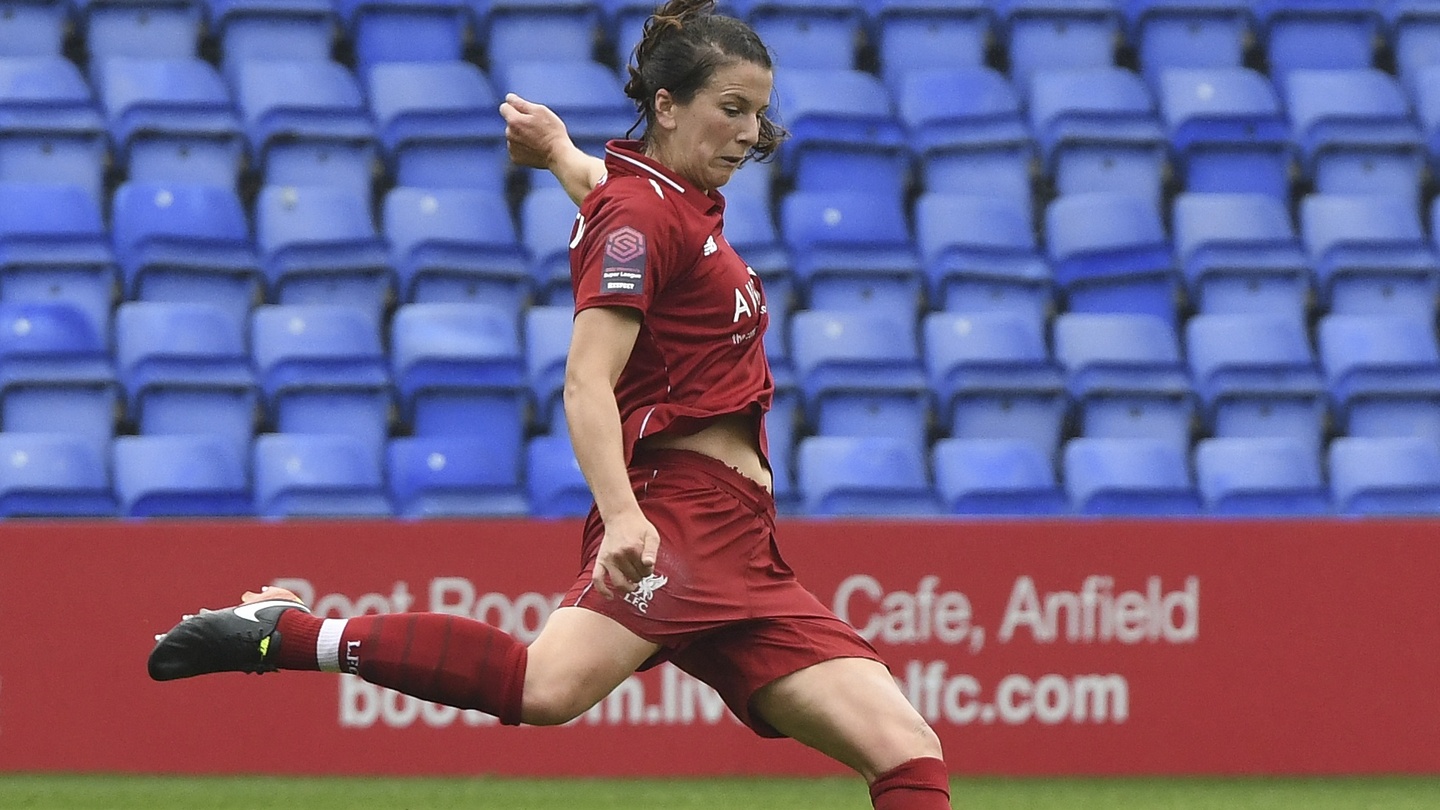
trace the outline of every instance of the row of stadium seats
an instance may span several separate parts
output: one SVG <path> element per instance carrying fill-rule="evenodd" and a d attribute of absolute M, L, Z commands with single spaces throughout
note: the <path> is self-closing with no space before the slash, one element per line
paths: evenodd
<path fill-rule="evenodd" d="M 1376 40 L 1382 40 L 1402 72 L 1436 61 L 1436 9 L 1424 0 L 1336 0 L 1320 3 L 1296 0 L 1181 2 L 1177 0 L 953 0 L 944 4 L 919 0 L 725 0 L 720 8 L 750 22 L 785 67 L 851 68 L 869 48 L 889 70 L 977 64 L 989 58 L 993 39 L 997 56 L 1021 79 L 1042 69 L 1101 66 L 1115 62 L 1118 43 L 1127 42 L 1147 72 L 1182 66 L 1238 66 L 1246 59 L 1252 39 L 1273 73 L 1300 68 L 1365 67 L 1377 61 Z M 639 39 L 640 26 L 655 5 L 647 0 L 435 0 L 422 4 L 391 0 L 168 0 L 55 0 L 23 5 L 24 13 L 8 15 L 0 27 L 0 55 L 58 54 L 72 20 L 90 60 L 119 56 L 193 56 L 209 28 L 226 59 L 329 57 L 337 28 L 352 44 L 357 63 L 457 59 L 471 49 L 493 64 L 533 59 L 541 42 L 548 60 L 583 60 L 610 50 L 622 59 Z"/>
<path fill-rule="evenodd" d="M 862 71 L 785 69 L 776 76 L 777 113 L 792 135 L 782 150 L 780 171 L 796 188 L 898 194 L 913 185 L 932 191 L 986 190 L 991 194 L 1031 201 L 1033 162 L 1059 194 L 1109 190 L 1161 196 L 1170 160 L 1188 191 L 1256 192 L 1289 199 L 1295 159 L 1305 182 L 1322 193 L 1386 193 L 1419 199 L 1425 167 L 1440 155 L 1440 65 L 1419 73 L 1408 96 L 1395 79 L 1375 69 L 1296 71 L 1277 92 L 1262 75 L 1241 67 L 1167 71 L 1153 92 L 1136 74 L 1116 67 L 1041 72 L 1018 90 L 989 67 L 930 70 L 907 74 L 892 94 L 879 79 Z M 226 78 L 202 59 L 111 58 L 91 66 L 94 93 L 74 64 L 63 58 L 0 58 L 0 181 L 73 182 L 102 198 L 109 156 L 130 181 L 203 182 L 235 187 L 247 164 L 264 185 L 337 185 L 369 193 L 380 159 L 396 185 L 505 188 L 507 169 L 497 89 L 547 102 L 565 118 L 572 136 L 591 153 L 630 127 L 636 117 L 615 73 L 598 63 L 523 62 L 495 69 L 488 78 L 470 62 L 386 63 L 358 77 L 334 61 L 261 60 L 238 63 Z M 768 195 L 773 177 L 746 178 Z"/>
<path fill-rule="evenodd" d="M 1195 432 L 1222 437 L 1284 437 L 1318 448 L 1330 435 L 1424 437 L 1440 444 L 1440 353 L 1433 323 L 1402 316 L 1325 316 L 1318 325 L 1318 354 L 1300 323 L 1272 315 L 1196 315 L 1186 323 L 1183 342 L 1165 322 L 1143 315 L 1064 314 L 1054 319 L 1052 336 L 1042 321 L 1011 313 L 932 313 L 919 328 L 882 312 L 805 310 L 773 321 L 765 343 L 781 394 L 770 422 L 774 452 L 784 466 L 798 434 L 889 436 L 921 449 L 935 432 L 957 438 L 1010 438 L 1027 441 L 1049 457 L 1070 434 L 1091 438 L 1152 438 L 1187 448 Z M 258 423 L 285 433 L 343 433 L 375 442 L 398 434 L 489 436 L 492 454 L 518 457 L 521 440 L 530 432 L 565 432 L 559 399 L 570 335 L 569 307 L 529 307 L 522 322 L 513 312 L 487 304 L 411 304 L 400 306 L 386 331 L 362 309 L 332 305 L 265 305 L 256 309 L 246 328 L 207 304 L 134 302 L 119 306 L 114 355 L 74 308 L 64 303 L 0 303 L 0 423 L 11 432 L 70 432 L 108 441 L 117 431 L 117 406 L 123 392 L 125 423 L 141 434 L 214 433 L 236 444 L 250 441 Z"/>
<path fill-rule="evenodd" d="M 1045 210 L 1042 248 L 1022 204 L 1004 198 L 953 194 L 923 194 L 908 218 L 902 200 L 851 192 L 794 192 L 780 200 L 778 228 L 766 205 L 742 197 L 727 209 L 726 237 L 763 279 L 771 306 L 783 313 L 798 304 L 817 309 L 869 307 L 912 318 L 920 309 L 1017 312 L 1039 320 L 1053 311 L 1148 313 L 1176 326 L 1190 310 L 1211 314 L 1263 312 L 1305 321 L 1313 314 L 1435 316 L 1440 254 L 1412 202 L 1382 195 L 1311 195 L 1300 203 L 1298 234 L 1282 204 L 1261 194 L 1184 194 L 1169 212 L 1173 237 L 1166 233 L 1164 213 L 1149 198 L 1113 193 L 1074 194 L 1055 199 Z M 0 277 L 5 301 L 64 299 L 80 307 L 107 341 L 116 283 L 124 300 L 191 301 L 220 305 L 242 324 L 257 299 L 286 304 L 343 303 L 364 308 L 379 321 L 391 303 L 484 302 L 518 312 L 531 301 L 562 305 L 570 303 L 569 240 L 576 207 L 560 189 L 538 189 L 523 198 L 517 227 L 503 193 L 470 189 L 396 187 L 383 197 L 378 228 L 367 195 L 335 187 L 263 187 L 250 216 L 234 190 L 208 185 L 126 183 L 113 196 L 106 227 L 102 214 L 79 187 L 0 182 Z M 1432 234 L 1440 233 L 1439 200 L 1427 215 Z"/>
<path fill-rule="evenodd" d="M 1440 514 L 1440 445 L 1416 439 L 1337 438 L 1325 452 L 1326 481 L 1316 449 L 1279 439 L 1207 439 L 1198 444 L 1193 458 L 1164 442 L 1135 439 L 1074 439 L 1064 447 L 1062 487 L 1050 462 L 1027 443 L 992 439 L 940 441 L 931 454 L 885 438 L 811 437 L 799 443 L 797 490 L 777 493 L 787 510 L 810 515 L 1062 515 L 1190 515 Z M 565 436 L 542 436 L 529 441 L 522 471 L 489 453 L 484 437 L 415 437 L 394 439 L 381 447 L 345 435 L 265 434 L 241 446 L 211 436 L 122 436 L 104 449 L 67 435 L 0 432 L 0 516 L 121 516 L 258 515 L 263 517 L 525 515 L 548 517 L 585 515 L 591 499 Z"/>
<path fill-rule="evenodd" d="M 487 436 L 404 437 L 377 444 L 343 434 L 266 434 L 239 444 L 214 435 L 121 436 L 103 446 L 70 434 L 13 432 L 0 433 L 0 517 L 45 516 L 361 516 L 530 515 L 544 517 L 583 515 L 591 501 L 567 437 L 536 437 L 525 447 L 524 476 L 514 460 L 494 454 Z"/>

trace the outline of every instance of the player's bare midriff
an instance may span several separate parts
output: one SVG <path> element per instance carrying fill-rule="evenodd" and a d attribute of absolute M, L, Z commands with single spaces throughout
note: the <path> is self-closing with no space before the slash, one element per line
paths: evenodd
<path fill-rule="evenodd" d="M 762 460 L 755 432 L 754 418 L 744 414 L 731 414 L 713 418 L 705 427 L 696 432 L 686 435 L 661 434 L 641 440 L 640 446 L 650 448 L 667 448 L 693 451 L 719 460 L 771 491 L 772 483 L 771 473 Z"/>

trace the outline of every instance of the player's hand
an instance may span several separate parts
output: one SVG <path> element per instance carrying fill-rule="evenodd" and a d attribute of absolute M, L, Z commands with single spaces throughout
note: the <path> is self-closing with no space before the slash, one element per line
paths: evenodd
<path fill-rule="evenodd" d="M 557 114 L 544 105 L 528 101 L 513 93 L 508 93 L 500 107 L 500 113 L 506 123 L 505 133 L 510 159 L 517 165 L 541 169 L 550 169 L 558 155 L 574 145 L 563 122 Z"/>
<path fill-rule="evenodd" d="M 635 592 L 640 581 L 653 573 L 660 541 L 657 530 L 638 510 L 605 521 L 605 530 L 592 576 L 592 581 L 599 592 L 607 598 L 614 598 L 612 587 L 626 593 Z"/>

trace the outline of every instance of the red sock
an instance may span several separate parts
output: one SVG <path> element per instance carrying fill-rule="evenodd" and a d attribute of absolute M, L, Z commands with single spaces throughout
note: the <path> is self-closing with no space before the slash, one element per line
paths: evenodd
<path fill-rule="evenodd" d="M 947 767 L 942 760 L 930 756 L 910 760 L 877 777 L 870 785 L 870 793 L 874 810 L 951 810 Z"/>
<path fill-rule="evenodd" d="M 528 648 L 507 634 L 483 622 L 451 615 L 431 613 L 406 613 L 356 617 L 348 620 L 326 620 L 298 610 L 286 610 L 278 620 L 281 642 L 277 663 L 281 669 L 321 670 L 316 646 L 322 635 L 338 633 L 338 669 L 360 675 L 362 679 L 421 699 L 465 709 L 476 709 L 498 717 L 504 724 L 519 725 Z"/>

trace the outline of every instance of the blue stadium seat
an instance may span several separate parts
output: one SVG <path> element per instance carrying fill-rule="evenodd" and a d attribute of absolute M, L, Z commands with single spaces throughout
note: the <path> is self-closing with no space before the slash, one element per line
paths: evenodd
<path fill-rule="evenodd" d="M 758 276 L 765 302 L 774 323 L 777 310 L 787 312 L 794 307 L 798 294 L 790 248 L 782 239 L 771 212 L 772 206 L 755 198 L 732 199 L 727 193 L 727 205 L 725 210 L 724 237 L 745 261 L 753 275 Z"/>
<path fill-rule="evenodd" d="M 530 272 L 528 255 L 521 246 L 506 201 L 499 193 L 472 189 L 396 187 L 385 196 L 383 218 L 385 236 L 389 244 L 396 270 L 399 296 L 403 302 L 466 302 L 489 303 L 518 313 L 530 298 Z"/>
<path fill-rule="evenodd" d="M 898 438 L 920 448 L 926 440 L 931 393 L 923 369 L 912 318 L 898 318 L 887 313 L 862 310 L 827 311 L 807 309 L 791 317 L 791 350 L 810 423 L 823 435 L 873 436 Z"/>
<path fill-rule="evenodd" d="M 574 311 L 569 307 L 535 306 L 525 310 L 523 327 L 527 369 L 538 424 L 549 426 L 549 432 L 556 432 L 564 426 L 562 397 L 566 364 L 573 326 Z"/>
<path fill-rule="evenodd" d="M 1021 86 L 1027 86 L 1034 73 L 1044 70 L 1064 70 L 1112 65 L 1121 29 L 1119 3 L 1114 0 L 997 0 L 995 7 L 1003 22 L 1005 45 L 1011 78 Z"/>
<path fill-rule="evenodd" d="M 381 453 L 377 446 L 355 436 L 276 433 L 258 436 L 253 445 L 253 465 L 255 512 L 258 516 L 269 518 L 340 516 L 387 516 L 393 513 L 384 482 Z"/>
<path fill-rule="evenodd" d="M 112 199 L 112 234 L 123 280 L 125 297 L 134 300 L 208 303 L 223 308 L 239 325 L 248 323 L 249 310 L 262 295 L 260 263 L 250 236 L 247 216 L 236 193 L 227 187 L 173 183 L 130 183 L 119 186 Z"/>
<path fill-rule="evenodd" d="M 950 513 L 972 515 L 1053 515 L 1067 512 L 1070 506 L 1057 483 L 1052 455 L 1026 441 L 1000 438 L 952 439 L 939 440 L 933 447 L 933 462 L 936 487 L 942 503 Z"/>
<path fill-rule="evenodd" d="M 1072 312 L 1149 314 L 1173 325 L 1176 321 L 1175 300 L 1178 275 L 1156 203 L 1148 197 L 1110 192 L 1058 196 L 1048 207 L 1045 216 L 1047 248 L 1057 290 L 1066 298 L 1066 308 Z"/>
<path fill-rule="evenodd" d="M 1436 311 L 1435 295 L 1440 286 L 1440 261 L 1422 229 L 1419 212 L 1412 201 L 1400 196 L 1319 194 L 1306 197 L 1300 204 L 1301 234 L 1315 270 L 1320 308 L 1343 314 L 1405 314 L 1431 319 Z"/>
<path fill-rule="evenodd" d="M 1011 198 L 943 193 L 922 194 L 915 206 L 916 239 L 928 280 L 928 299 L 932 307 L 959 312 L 1003 311 L 1027 315 L 1037 320 L 1047 316 L 1052 307 L 1052 274 L 1036 243 L 1036 235 L 1026 203 Z"/>
<path fill-rule="evenodd" d="M 728 183 L 722 190 L 726 199 L 724 215 L 724 238 L 759 276 L 766 289 L 767 299 L 773 301 L 790 297 L 793 289 L 791 274 L 792 258 L 775 225 L 769 200 L 753 196 L 747 190 L 734 195 Z"/>
<path fill-rule="evenodd" d="M 1164 322 L 1148 316 L 1128 314 L 1110 315 L 1069 313 L 1054 319 L 1053 336 L 1056 359 L 1066 368 L 1068 389 L 1078 408 L 1081 434 L 1089 438 L 1157 439 L 1179 448 L 1188 448 L 1195 408 L 1191 384 L 1179 350 L 1175 331 Z"/>
<path fill-rule="evenodd" d="M 904 131 L 894 111 L 888 91 L 877 77 L 860 71 L 787 68 L 775 76 L 776 111 L 791 135 L 782 145 L 780 155 L 782 172 L 793 179 L 797 189 L 808 191 L 861 191 L 881 196 L 899 195 L 906 186 L 910 160 Z"/>
<path fill-rule="evenodd" d="M 390 492 L 397 514 L 412 517 L 526 515 L 529 510 L 529 503 L 520 480 L 521 470 L 518 456 L 496 455 L 491 450 L 491 437 L 483 435 L 426 436 L 394 439 L 388 444 L 387 467 Z"/>
<path fill-rule="evenodd" d="M 115 57 L 185 58 L 197 55 L 203 20 L 203 4 L 191 0 L 73 0 L 77 25 L 82 31 L 89 61 L 93 64 Z"/>
<path fill-rule="evenodd" d="M 792 385 L 777 388 L 770 409 L 765 418 L 765 426 L 767 441 L 767 457 L 772 475 L 772 494 L 775 500 L 777 512 L 781 514 L 796 514 L 800 512 L 800 498 L 795 479 L 796 447 L 803 420 L 803 401 L 798 389 Z"/>
<path fill-rule="evenodd" d="M 926 459 L 921 447 L 895 438 L 875 436 L 811 436 L 801 440 L 797 450 L 797 479 L 806 514 L 816 516 L 899 515 L 933 515 L 941 512 L 937 496 L 930 483 Z"/>
<path fill-rule="evenodd" d="M 596 34 L 602 21 L 600 4 L 591 0 L 469 0 L 480 28 L 477 38 L 485 41 L 487 55 L 492 66 L 544 59 L 548 65 L 588 61 L 594 56 Z M 622 64 L 637 39 L 620 52 Z M 537 51 L 537 43 L 544 43 L 544 53 Z M 537 98 L 515 90 L 527 98 Z"/>
<path fill-rule="evenodd" d="M 245 139 L 225 85 L 216 69 L 198 58 L 160 59 L 117 57 L 105 60 L 94 67 L 98 94 L 107 118 L 118 161 L 126 167 L 126 174 L 130 182 L 182 182 L 234 186 L 244 158 Z"/>
<path fill-rule="evenodd" d="M 531 61 L 511 63 L 492 57 L 491 77 L 493 85 L 500 96 L 513 92 L 527 99 L 545 104 L 562 118 L 572 139 L 583 151 L 598 156 L 603 155 L 604 142 L 623 135 L 636 120 L 635 106 L 624 94 L 622 82 L 610 69 L 596 62 L 580 61 Z M 526 33 L 524 48 L 533 50 L 535 41 Z M 553 43 L 547 42 L 547 54 Z"/>
<path fill-rule="evenodd" d="M 1263 193 L 1284 201 L 1289 200 L 1293 154 L 1288 123 L 1273 85 L 1259 73 L 1240 67 L 1208 69 L 1170 69 L 1158 81 L 1160 109 L 1167 127 L 1178 172 L 1182 175 L 1185 189 L 1191 192 Z"/>
<path fill-rule="evenodd" d="M 1319 353 L 1343 432 L 1356 437 L 1420 437 L 1440 443 L 1440 353 L 1431 321 L 1401 316 L 1330 315 L 1321 319 L 1317 333 Z"/>
<path fill-rule="evenodd" d="M 1374 60 L 1374 41 L 1381 25 L 1377 4 L 1372 0 L 1262 0 L 1254 5 L 1260 39 L 1263 45 L 1272 78 L 1282 81 L 1287 74 L 1296 69 L 1348 69 L 1369 67 Z"/>
<path fill-rule="evenodd" d="M 419 187 L 472 187 L 497 192 L 504 191 L 508 162 L 502 118 L 495 112 L 500 101 L 487 79 L 473 63 L 454 62 L 383 63 L 368 72 L 369 103 L 375 118 L 384 152 L 397 185 Z"/>
<path fill-rule="evenodd" d="M 793 360 L 790 348 L 789 323 L 793 307 L 787 299 L 776 298 L 767 289 L 765 306 L 768 316 L 767 326 L 762 338 L 767 359 L 777 394 L 785 389 L 792 389 L 797 386 Z"/>
<path fill-rule="evenodd" d="M 1311 294 L 1311 275 L 1308 259 L 1294 230 L 1286 204 L 1265 194 L 1188 193 L 1177 196 L 1173 210 L 1173 228 L 1176 253 L 1190 298 L 1200 312 L 1210 314 L 1259 313 L 1284 314 L 1300 322 L 1305 317 Z"/>
<path fill-rule="evenodd" d="M 388 250 L 377 231 L 370 210 L 369 196 L 337 187 L 291 187 L 269 186 L 262 188 L 255 205 L 256 241 L 269 290 L 268 300 L 283 304 L 342 304 L 362 308 L 378 321 L 391 292 L 393 278 Z"/>
<path fill-rule="evenodd" d="M 103 174 L 108 152 L 106 128 L 90 89 L 77 67 L 64 57 L 0 57 L 0 182 L 20 182 L 79 185 L 98 205 L 103 193 Z"/>
<path fill-rule="evenodd" d="M 1426 159 L 1432 175 L 1440 174 L 1440 63 L 1417 70 L 1412 89 L 1415 115 L 1420 128 L 1422 141 L 1426 152 Z"/>
<path fill-rule="evenodd" d="M 575 456 L 568 436 L 564 431 L 551 435 L 542 435 L 531 439 L 527 447 L 527 472 L 526 477 L 531 516 L 541 518 L 584 517 L 593 506 L 593 499 Z"/>
<path fill-rule="evenodd" d="M 1419 129 L 1397 80 L 1377 69 L 1349 70 L 1296 70 L 1284 81 L 1285 99 L 1294 140 L 1298 144 L 1304 175 L 1312 180 L 1315 190 L 1327 194 L 1383 193 L 1403 196 L 1414 203 L 1418 201 L 1424 156 Z"/>
<path fill-rule="evenodd" d="M 377 450 L 387 436 L 391 403 L 391 385 L 378 325 L 366 312 L 352 307 L 327 305 L 258 306 L 251 320 L 252 359 L 266 402 L 270 423 L 282 433 L 343 434 L 362 440 Z"/>
<path fill-rule="evenodd" d="M 1434 441 L 1414 438 L 1360 438 L 1340 437 L 1331 443 L 1328 456 L 1332 492 L 1337 512 L 1350 515 L 1440 515 L 1440 448 Z"/>
<path fill-rule="evenodd" d="M 992 6 L 983 0 L 870 0 L 869 4 L 874 30 L 874 40 L 879 53 L 882 76 L 893 89 L 908 71 L 964 67 L 978 67 L 985 63 L 987 45 L 995 23 Z"/>
<path fill-rule="evenodd" d="M 1122 68 L 1102 67 L 1061 71 L 1040 71 L 1031 80 L 1029 99 L 1030 122 L 1041 151 L 1045 169 L 1059 195 L 1109 191 L 1144 195 L 1159 199 L 1168 144 L 1149 90 L 1137 74 Z"/>
<path fill-rule="evenodd" d="M 1426 68 L 1440 63 L 1440 7 L 1429 0 L 1384 0 L 1379 4 L 1384 20 L 1384 24 L 1394 56 L 1396 72 L 1404 83 L 1413 87 L 1415 78 Z"/>
<path fill-rule="evenodd" d="M 126 302 L 118 308 L 116 316 L 116 361 L 129 404 L 128 414 L 143 434 L 214 434 L 238 447 L 249 442 L 254 432 L 258 394 L 242 324 L 221 308 L 201 303 Z"/>
<path fill-rule="evenodd" d="M 849 69 L 855 66 L 856 50 L 866 18 L 861 0 L 729 0 L 728 5 L 742 18 L 748 22 L 773 53 L 776 64 L 784 66 L 786 71 L 793 69 Z"/>
<path fill-rule="evenodd" d="M 236 104 L 246 130 L 251 164 L 258 170 L 265 185 L 336 186 L 367 196 L 371 190 L 373 169 L 378 150 L 374 127 L 354 76 L 344 67 L 334 62 L 292 60 L 258 60 L 239 63 L 231 76 Z"/>
<path fill-rule="evenodd" d="M 6 14 L 0 17 L 0 57 L 47 57 L 60 56 L 67 31 L 71 21 L 71 4 L 65 0 L 38 0 L 34 2 L 20 2 L 9 6 Z"/>
<path fill-rule="evenodd" d="M 108 338 L 116 281 L 115 259 L 99 208 L 87 191 L 79 186 L 0 182 L 0 301 L 60 301 L 74 305 L 86 314 L 103 343 Z"/>
<path fill-rule="evenodd" d="M 915 251 L 900 197 L 877 196 L 858 191 L 836 192 L 794 191 L 781 202 L 781 232 L 794 257 L 794 275 L 812 309 L 864 308 L 882 310 L 912 320 L 920 304 L 923 279 L 919 258 Z"/>
<path fill-rule="evenodd" d="M 1210 438 L 1199 441 L 1195 453 L 1196 478 L 1208 512 L 1213 515 L 1280 516 L 1325 514 L 1330 511 L 1329 494 L 1321 475 L 1318 449 L 1314 445 L 1281 438 Z"/>
<path fill-rule="evenodd" d="M 239 63 L 249 60 L 270 59 L 328 61 L 331 56 L 333 41 L 338 20 L 334 5 L 328 0 L 208 0 L 210 29 L 219 42 L 225 74 L 232 75 Z"/>
<path fill-rule="evenodd" d="M 410 304 L 398 308 L 391 325 L 391 369 L 403 418 L 418 436 L 447 435 L 484 435 L 493 464 L 519 469 L 529 405 L 529 390 L 524 357 L 520 344 L 518 316 L 513 312 L 484 304 Z"/>
<path fill-rule="evenodd" d="M 1166 71 L 1179 68 L 1237 68 L 1244 62 L 1246 39 L 1252 25 L 1251 4 L 1242 0 L 1127 0 L 1122 6 L 1128 31 L 1127 38 L 1136 48 L 1142 73 L 1153 83 Z"/>
<path fill-rule="evenodd" d="M 1139 515 L 1160 516 L 1197 514 L 1201 512 L 1201 501 L 1190 474 L 1185 448 L 1163 440 L 1131 438 L 1075 438 L 1066 443 L 1063 453 L 1063 476 L 1067 493 L 1076 512 L 1089 515 Z"/>
<path fill-rule="evenodd" d="M 776 171 L 773 160 L 764 163 L 749 161 L 735 170 L 722 190 L 727 202 L 726 216 L 727 226 L 731 206 L 742 205 L 748 206 L 753 203 L 762 204 L 768 207 L 774 197 Z"/>
<path fill-rule="evenodd" d="M 116 506 L 102 445 L 83 437 L 63 432 L 33 433 L 7 430 L 0 434 L 0 517 L 94 517 L 115 515 Z"/>
<path fill-rule="evenodd" d="M 989 312 L 972 314 L 932 313 L 923 320 L 925 364 L 937 401 L 939 420 L 953 437 L 968 439 L 1014 439 L 1027 441 L 1049 456 L 1057 451 L 1068 405 L 1064 377 L 1047 350 L 1041 319 L 1011 313 Z"/>
<path fill-rule="evenodd" d="M 619 60 L 623 63 L 629 58 L 642 38 L 644 25 L 656 7 L 652 0 L 599 0 L 604 13 L 604 23 L 606 35 L 614 45 Z"/>
<path fill-rule="evenodd" d="M 1292 439 L 1312 449 L 1319 448 L 1327 428 L 1328 394 L 1302 321 L 1283 315 L 1252 314 L 1198 315 L 1188 320 L 1185 330 L 1188 359 L 1196 390 L 1203 404 L 1210 433 L 1215 436 L 1247 438 L 1276 437 Z"/>
<path fill-rule="evenodd" d="M 392 62 L 451 61 L 462 58 L 470 16 L 465 0 L 336 0 L 337 11 L 353 46 L 357 69 L 362 74 L 378 64 Z"/>
<path fill-rule="evenodd" d="M 554 305 L 573 304 L 569 254 L 569 243 L 578 214 L 576 205 L 563 190 L 557 187 L 533 190 L 524 198 L 520 214 L 520 232 L 522 244 L 529 254 L 531 280 L 537 301 Z"/>
<path fill-rule="evenodd" d="M 114 434 L 119 392 L 107 340 L 86 315 L 71 304 L 61 301 L 25 302 L 4 301 L 0 303 L 0 421 L 7 432 L 68 433 L 98 444 L 108 442 Z"/>
<path fill-rule="evenodd" d="M 987 194 L 1020 201 L 1030 211 L 1031 165 L 1036 149 L 1027 125 L 1021 115 L 1019 98 L 1004 75 L 985 67 L 909 71 L 901 78 L 896 97 L 898 113 L 907 130 L 910 150 L 916 157 L 926 191 L 974 194 L 980 188 Z"/>
<path fill-rule="evenodd" d="M 127 517 L 246 516 L 255 513 L 248 473 L 249 441 L 238 444 L 215 435 L 165 435 L 161 436 L 122 436 L 115 440 L 112 451 L 114 483 L 120 514 Z"/>

